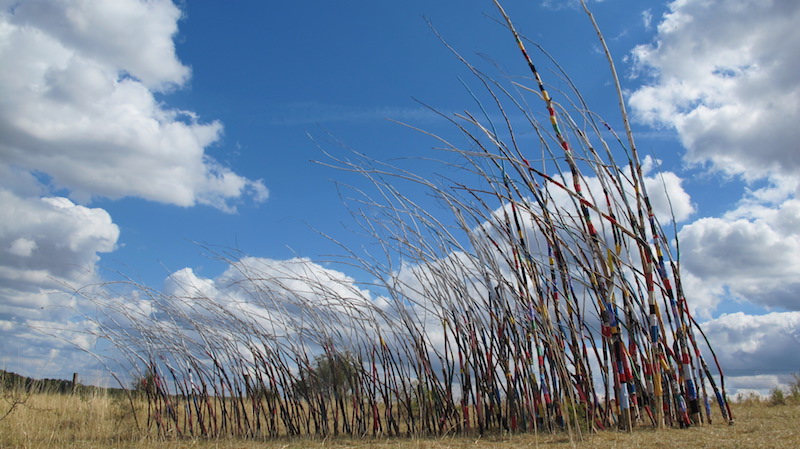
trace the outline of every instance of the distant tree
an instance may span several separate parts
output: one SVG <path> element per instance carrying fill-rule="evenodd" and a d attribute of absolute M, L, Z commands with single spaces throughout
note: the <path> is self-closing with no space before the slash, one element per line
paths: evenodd
<path fill-rule="evenodd" d="M 132 383 L 131 388 L 134 391 L 148 396 L 149 397 L 155 395 L 157 391 L 157 375 L 153 369 L 148 369 L 147 372 L 140 376 L 135 378 Z"/>
<path fill-rule="evenodd" d="M 786 405 L 786 398 L 785 394 L 783 390 L 780 386 L 778 386 L 771 390 L 770 395 L 769 404 L 774 406 L 779 405 Z"/>
<path fill-rule="evenodd" d="M 800 373 L 793 373 L 793 382 L 789 386 L 789 392 L 788 399 L 792 402 L 796 404 L 800 404 Z"/>
<path fill-rule="evenodd" d="M 337 393 L 344 395 L 350 394 L 355 387 L 360 368 L 355 356 L 349 352 L 327 352 L 316 357 L 311 368 L 301 368 L 300 380 L 295 387 L 296 391 L 302 395 L 322 394 L 329 395 Z"/>

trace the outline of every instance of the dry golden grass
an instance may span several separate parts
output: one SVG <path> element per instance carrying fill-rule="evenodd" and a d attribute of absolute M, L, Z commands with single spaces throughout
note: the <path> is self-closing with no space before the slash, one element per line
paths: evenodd
<path fill-rule="evenodd" d="M 800 404 L 772 406 L 752 401 L 736 405 L 734 412 L 738 418 L 732 427 L 722 423 L 682 430 L 669 428 L 658 432 L 648 428 L 640 428 L 631 433 L 607 432 L 584 436 L 584 441 L 571 441 L 567 435 L 497 435 L 480 437 L 458 437 L 407 439 L 371 439 L 288 440 L 252 441 L 237 439 L 203 440 L 189 439 L 159 441 L 145 438 L 136 430 L 129 406 L 125 400 L 102 395 L 88 396 L 67 396 L 50 394 L 14 395 L 6 393 L 0 406 L 0 418 L 16 403 L 14 409 L 0 421 L 0 448 L 21 448 L 40 449 L 63 448 L 188 448 L 253 449 L 338 448 L 431 449 L 484 447 L 519 448 L 670 448 L 800 448 Z"/>

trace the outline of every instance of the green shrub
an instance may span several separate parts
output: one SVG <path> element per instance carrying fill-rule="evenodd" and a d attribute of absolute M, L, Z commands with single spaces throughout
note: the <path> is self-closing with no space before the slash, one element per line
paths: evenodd
<path fill-rule="evenodd" d="M 786 405 L 786 399 L 784 391 L 781 387 L 775 387 L 770 393 L 769 405 L 773 406 L 782 405 Z"/>
<path fill-rule="evenodd" d="M 800 406 L 800 373 L 792 373 L 793 381 L 789 387 L 789 395 L 788 393 L 787 401 Z"/>

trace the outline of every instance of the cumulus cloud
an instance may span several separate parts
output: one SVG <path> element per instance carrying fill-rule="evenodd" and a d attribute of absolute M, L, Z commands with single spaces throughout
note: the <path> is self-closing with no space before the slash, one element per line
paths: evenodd
<path fill-rule="evenodd" d="M 77 205 L 64 197 L 24 197 L 0 188 L 0 266 L 0 335 L 4 340 L 3 366 L 35 374 L 64 365 L 65 360 L 76 358 L 75 348 L 88 348 L 87 336 L 76 331 L 87 329 L 87 323 L 81 315 L 90 306 L 76 297 L 73 290 L 99 281 L 96 265 L 100 254 L 115 250 L 120 230 L 105 210 Z"/>
<path fill-rule="evenodd" d="M 800 113 L 800 55 L 790 50 L 800 44 L 800 33 L 795 25 L 800 18 L 800 6 L 797 2 L 744 0 L 738 2 L 686 0 L 675 0 L 670 3 L 668 12 L 657 21 L 657 33 L 654 43 L 638 46 L 633 51 L 634 73 L 644 81 L 643 86 L 631 93 L 630 101 L 635 117 L 646 123 L 675 129 L 686 150 L 684 161 L 729 176 L 737 177 L 748 183 L 740 201 L 722 216 L 700 218 L 684 226 L 680 232 L 684 286 L 694 312 L 709 319 L 721 301 L 732 299 L 742 304 L 749 303 L 772 310 L 800 311 L 800 283 L 796 275 L 800 270 L 798 223 L 800 219 L 800 203 L 797 195 L 800 184 L 800 158 L 797 149 L 800 131 L 795 122 Z"/>
<path fill-rule="evenodd" d="M 656 216 L 663 225 L 672 221 L 683 222 L 690 218 L 695 211 L 695 207 L 692 202 L 690 194 L 683 188 L 683 182 L 682 178 L 673 172 L 651 172 L 646 165 L 644 168 L 647 175 L 644 179 L 644 183 L 648 193 L 651 205 Z"/>
<path fill-rule="evenodd" d="M 642 168 L 643 180 L 656 218 L 663 224 L 674 222 L 685 222 L 696 211 L 690 195 L 683 187 L 683 179 L 674 172 L 666 171 L 659 171 L 660 161 L 646 156 L 642 162 Z M 605 200 L 603 194 L 603 184 L 597 176 L 584 176 L 582 180 L 582 188 L 586 197 L 593 198 L 594 204 L 602 210 L 605 206 Z M 580 215 L 569 194 L 561 189 L 551 188 L 550 192 L 558 208 L 575 217 Z M 621 187 L 629 202 L 635 201 L 635 192 L 632 184 L 625 184 Z M 622 197 L 616 189 L 612 189 L 612 204 L 623 204 Z M 595 214 L 593 219 L 597 224 L 606 221 Z M 621 168 L 621 172 L 626 173 L 631 169 L 627 166 Z"/>
<path fill-rule="evenodd" d="M 269 195 L 262 181 L 245 178 L 208 156 L 206 149 L 220 141 L 224 127 L 217 121 L 204 121 L 193 112 L 174 109 L 164 102 L 170 92 L 186 86 L 192 70 L 177 58 L 174 41 L 183 12 L 170 0 L 0 0 L 0 135 L 0 278 L 0 332 L 5 337 L 4 363 L 35 375 L 32 366 L 67 366 L 67 360 L 78 356 L 69 348 L 87 348 L 87 343 L 76 331 L 92 324 L 81 315 L 90 305 L 71 290 L 102 281 L 97 266 L 101 254 L 115 250 L 120 230 L 105 210 L 88 206 L 92 199 L 134 197 L 183 207 L 205 204 L 231 213 L 244 197 L 260 203 Z"/>
<path fill-rule="evenodd" d="M 199 297 L 208 297 L 215 298 L 218 294 L 214 280 L 202 278 L 196 275 L 193 269 L 187 267 L 171 274 L 164 282 L 164 293 L 168 295 L 178 296 Z"/>
<path fill-rule="evenodd" d="M 778 312 L 755 316 L 738 312 L 730 314 L 724 314 L 703 324 L 704 329 L 717 352 L 724 370 L 732 376 L 778 375 L 788 376 L 800 367 L 800 312 Z"/>
<path fill-rule="evenodd" d="M 182 13 L 172 2 L 163 0 L 142 2 L 129 0 L 110 2 L 97 1 L 35 0 L 2 2 L 6 10 L 10 7 L 17 23 L 43 30 L 68 47 L 80 48 L 87 55 L 95 59 L 108 61 L 118 67 L 124 67 L 127 72 L 141 80 L 149 87 L 157 88 L 172 84 L 181 84 L 188 79 L 191 71 L 176 58 L 172 37 L 178 32 L 177 23 Z"/>
<path fill-rule="evenodd" d="M 153 94 L 182 86 L 189 78 L 190 70 L 177 59 L 173 42 L 181 12 L 170 0 L 147 1 L 129 0 L 110 2 L 96 0 L 72 1 L 26 0 L 2 3 L 0 14 L 0 64 L 7 68 L 0 73 L 0 150 L 5 165 L 32 172 L 45 173 L 54 187 L 67 189 L 74 200 L 87 203 L 94 197 L 120 198 L 130 196 L 181 206 L 204 204 L 226 210 L 233 210 L 231 201 L 247 195 L 260 202 L 267 198 L 267 191 L 262 182 L 244 178 L 212 159 L 204 150 L 221 138 L 222 126 L 218 121 L 204 122 L 191 112 L 172 109 L 155 98 Z"/>
<path fill-rule="evenodd" d="M 86 282 L 94 277 L 95 264 L 99 258 L 97 253 L 114 251 L 120 230 L 105 210 L 77 205 L 64 197 L 52 197 L 28 199 L 20 197 L 6 190 L 0 190 L 0 201 L 4 206 L 0 211 L 0 245 L 5 250 L 0 253 L 0 277 L 4 289 L 12 288 L 19 292 L 37 292 L 44 288 L 58 288 L 59 282 Z M 25 304 L 27 300 L 21 299 L 19 304 Z"/>
<path fill-rule="evenodd" d="M 133 286 L 114 293 L 108 285 L 82 291 L 89 300 L 80 301 L 62 286 L 62 291 L 51 290 L 40 295 L 37 282 L 30 283 L 31 292 L 25 295 L 19 290 L 17 303 L 7 302 L 0 316 L 0 334 L 8 344 L 0 355 L 3 368 L 34 375 L 44 373 L 49 376 L 68 376 L 74 367 L 97 366 L 90 354 L 99 350 L 94 335 L 100 335 L 115 341 L 105 341 L 100 347 L 119 344 L 105 353 L 114 361 L 121 362 L 134 350 L 140 357 L 157 348 L 175 350 L 176 345 L 188 345 L 194 350 L 208 341 L 234 346 L 244 355 L 248 350 L 243 342 L 261 338 L 318 352 L 322 344 L 334 341 L 345 348 L 374 335 L 382 314 L 372 293 L 359 287 L 354 279 L 337 270 L 325 267 L 306 258 L 281 260 L 253 257 L 243 257 L 230 263 L 223 273 L 212 277 L 204 277 L 188 267 L 175 271 L 166 278 L 160 292 L 144 286 Z M 96 308 L 93 313 L 81 314 L 88 307 Z M 37 240 L 42 248 L 49 247 L 44 240 Z M 95 245 L 99 252 L 104 245 Z"/>
<path fill-rule="evenodd" d="M 704 218 L 683 227 L 679 235 L 683 248 L 684 266 L 710 288 L 715 289 L 718 299 L 724 292 L 742 301 L 747 301 L 770 307 L 778 307 L 790 310 L 800 310 L 800 281 L 797 276 L 800 269 L 800 200 L 792 198 L 774 208 L 752 205 L 745 205 L 721 217 Z"/>
<path fill-rule="evenodd" d="M 25 257 L 30 257 L 35 249 L 38 247 L 35 241 L 24 237 L 21 237 L 11 242 L 8 251 L 14 255 Z"/>
<path fill-rule="evenodd" d="M 249 323 L 283 337 L 308 332 L 312 334 L 330 332 L 352 334 L 360 331 L 352 322 L 352 316 L 373 317 L 377 310 L 372 308 L 373 295 L 368 291 L 360 288 L 354 279 L 337 270 L 325 267 L 306 258 L 295 258 L 284 260 L 254 257 L 244 257 L 231 263 L 223 273 L 213 278 L 205 278 L 198 275 L 190 267 L 173 272 L 165 281 L 163 291 L 165 295 L 161 311 L 167 313 L 172 320 L 177 315 L 203 321 L 219 315 L 226 319 Z"/>
<path fill-rule="evenodd" d="M 765 1 L 679 0 L 669 4 L 669 12 L 660 20 L 656 43 L 635 48 L 633 54 L 638 71 L 648 77 L 647 84 L 631 94 L 630 103 L 637 118 L 647 123 L 675 128 L 687 150 L 686 161 L 698 164 L 707 164 L 712 170 L 753 180 L 778 174 L 800 176 L 800 154 L 797 150 L 800 132 L 795 122 L 800 112 L 800 53 L 792 50 L 800 45 L 800 30 L 796 25 L 800 19 L 800 3 L 789 1 Z"/>

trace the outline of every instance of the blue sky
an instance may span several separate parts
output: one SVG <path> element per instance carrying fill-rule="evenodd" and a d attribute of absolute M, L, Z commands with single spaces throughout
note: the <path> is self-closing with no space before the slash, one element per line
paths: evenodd
<path fill-rule="evenodd" d="M 320 2 L 193 1 L 174 4 L 167 0 L 82 1 L 0 0 L 0 130 L 0 188 L 5 210 L 0 216 L 0 328 L 5 340 L 0 359 L 3 368 L 38 377 L 67 376 L 88 361 L 69 345 L 36 330 L 78 326 L 69 311 L 90 313 L 63 285 L 80 286 L 127 277 L 160 290 L 169 276 L 188 267 L 197 278 L 214 281 L 227 267 L 194 242 L 280 261 L 297 256 L 321 259 L 338 249 L 311 228 L 326 232 L 355 247 L 364 243 L 346 230 L 350 219 L 332 179 L 355 183 L 349 175 L 309 161 L 326 159 L 320 148 L 342 156 L 347 146 L 379 160 L 391 160 L 424 171 L 430 166 L 415 162 L 418 157 L 448 157 L 433 149 L 438 142 L 386 119 L 401 121 L 447 137 L 456 131 L 423 104 L 449 115 L 476 107 L 460 80 L 475 89 L 479 85 L 433 33 L 427 21 L 463 56 L 495 76 L 531 84 L 524 62 L 490 1 Z M 641 154 L 660 160 L 660 170 L 675 175 L 674 194 L 687 193 L 679 226 L 690 297 L 733 374 L 732 389 L 764 390 L 789 380 L 791 371 L 800 371 L 800 260 L 798 127 L 800 88 L 797 23 L 800 8 L 792 2 L 607 0 L 590 4 L 617 62 Z M 593 110 L 622 131 L 610 75 L 590 22 L 574 1 L 504 1 L 520 32 L 547 50 L 571 76 Z M 531 50 L 553 92 L 567 87 L 540 52 Z"/>
<path fill-rule="evenodd" d="M 381 159 L 436 155 L 434 142 L 388 120 L 398 120 L 437 132 L 449 133 L 452 128 L 419 103 L 447 112 L 457 112 L 474 106 L 459 79 L 471 76 L 434 34 L 426 19 L 457 49 L 478 62 L 482 53 L 523 77 L 523 63 L 506 30 L 496 23 L 497 16 L 481 2 L 472 2 L 465 6 L 452 3 L 408 2 L 402 5 L 352 3 L 345 5 L 306 5 L 295 3 L 277 6 L 254 4 L 222 11 L 214 4 L 199 2 L 187 6 L 176 41 L 177 56 L 192 68 L 192 77 L 186 87 L 163 97 L 173 107 L 194 111 L 204 120 L 218 120 L 225 125 L 224 136 L 206 152 L 250 179 L 263 179 L 271 197 L 263 205 L 243 200 L 237 215 L 221 215 L 214 209 L 165 210 L 171 217 L 137 224 L 144 246 L 153 246 L 152 235 L 162 233 L 158 248 L 174 243 L 181 249 L 148 256 L 176 269 L 186 263 L 187 252 L 192 252 L 191 240 L 230 246 L 238 245 L 249 253 L 288 257 L 294 252 L 304 255 L 316 254 L 325 242 L 307 231 L 308 225 L 328 230 L 347 217 L 330 179 L 342 176 L 331 170 L 308 162 L 324 158 L 312 137 L 328 150 L 337 150 L 334 140 Z M 576 8 L 530 8 L 519 23 L 537 29 L 531 36 L 554 53 L 585 55 L 559 62 L 600 101 L 613 116 L 616 105 L 605 83 L 611 82 L 587 19 Z M 629 18 L 607 32 L 630 47 L 652 35 L 642 24 L 641 13 L 622 3 L 609 14 L 624 14 Z M 139 210 L 127 202 L 110 202 L 102 207 L 119 208 L 119 215 Z M 657 145 L 676 141 L 665 132 L 654 140 Z M 214 221 L 212 226 L 187 228 L 187 223 Z M 176 226 L 177 237 L 167 237 L 163 226 Z M 151 281 L 157 281 L 165 273 L 151 264 L 157 271 Z M 582 73 L 587 63 L 594 67 L 590 72 Z M 149 232 L 140 228 L 148 224 L 155 228 Z M 528 17 L 535 14 L 543 15 L 538 21 Z M 140 207 L 151 208 L 153 204 L 139 203 Z M 453 18 L 454 7 L 462 11 Z"/>

